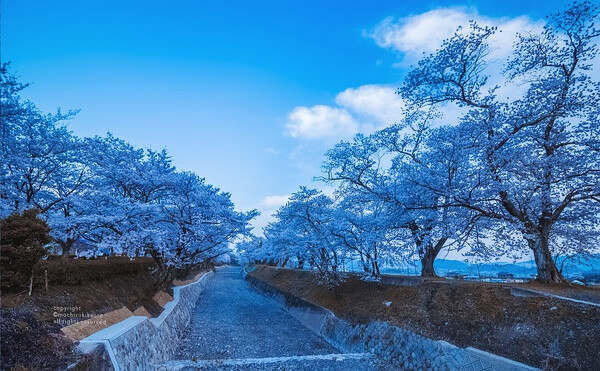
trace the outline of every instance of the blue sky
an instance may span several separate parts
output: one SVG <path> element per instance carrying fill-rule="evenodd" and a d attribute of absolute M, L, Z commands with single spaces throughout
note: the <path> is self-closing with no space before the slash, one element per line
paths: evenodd
<path fill-rule="evenodd" d="M 504 26 L 508 31 L 499 42 L 499 49 L 505 48 L 512 31 L 528 27 L 539 27 L 544 16 L 564 5 L 562 1 L 326 1 L 48 1 L 4 0 L 1 5 L 1 61 L 10 61 L 24 82 L 33 82 L 23 95 L 46 111 L 77 109 L 82 110 L 68 126 L 75 134 L 83 136 L 103 135 L 108 131 L 136 145 L 168 149 L 179 169 L 194 171 L 211 183 L 230 192 L 239 210 L 257 208 L 265 214 L 256 224 L 263 225 L 274 210 L 301 184 L 316 186 L 310 180 L 318 174 L 323 153 L 336 142 L 359 131 L 368 132 L 393 122 L 396 110 L 402 105 L 392 91 L 422 51 L 431 51 L 441 38 L 469 19 Z"/>

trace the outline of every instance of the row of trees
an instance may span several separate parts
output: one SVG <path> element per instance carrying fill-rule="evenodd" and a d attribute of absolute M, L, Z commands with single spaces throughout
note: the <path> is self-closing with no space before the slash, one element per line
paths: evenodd
<path fill-rule="evenodd" d="M 109 134 L 105 137 L 81 138 L 73 135 L 63 123 L 77 112 L 44 114 L 29 101 L 22 101 L 18 93 L 27 86 L 19 82 L 5 63 L 1 68 L 2 87 L 1 110 L 1 129 L 0 217 L 35 208 L 50 227 L 53 240 L 62 250 L 63 256 L 68 256 L 76 243 L 91 244 L 101 250 L 137 256 L 151 255 L 163 273 L 169 275 L 174 268 L 190 268 L 229 252 L 228 243 L 235 238 L 249 233 L 248 222 L 258 213 L 254 211 L 243 213 L 235 211 L 229 195 L 210 185 L 193 173 L 176 171 L 166 151 L 137 148 Z"/>
<path fill-rule="evenodd" d="M 481 259 L 503 256 L 518 257 L 529 251 L 534 257 L 539 281 L 559 283 L 565 281 L 553 259 L 558 255 L 597 253 L 600 224 L 600 84 L 589 77 L 598 51 L 595 40 L 600 34 L 597 27 L 598 7 L 588 2 L 582 2 L 550 17 L 542 32 L 520 34 L 504 66 L 499 85 L 491 85 L 489 77 L 499 63 L 488 59 L 489 39 L 497 30 L 472 23 L 469 30 L 459 30 L 434 53 L 424 58 L 408 75 L 398 91 L 407 106 L 401 122 L 367 136 L 358 134 L 352 141 L 339 143 L 326 154 L 321 180 L 338 185 L 334 197 L 329 197 L 315 190 L 301 188 L 276 215 L 277 220 L 265 229 L 265 239 L 243 246 L 253 259 L 285 263 L 293 257 L 301 268 L 305 262 L 318 269 L 327 282 L 336 282 L 343 259 L 359 260 L 368 274 L 378 275 L 381 259 L 419 256 L 423 276 L 435 276 L 433 262 L 441 250 L 468 247 L 471 254 Z M 457 119 L 445 114 L 445 105 L 456 104 L 462 113 Z"/>

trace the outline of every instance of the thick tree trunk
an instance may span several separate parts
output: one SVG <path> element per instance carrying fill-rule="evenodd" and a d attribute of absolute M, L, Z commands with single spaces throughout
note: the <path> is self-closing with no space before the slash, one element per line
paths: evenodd
<path fill-rule="evenodd" d="M 361 261 L 363 272 L 367 273 L 371 273 L 371 257 L 369 253 L 365 253 L 364 256 L 361 253 Z"/>
<path fill-rule="evenodd" d="M 553 283 L 557 284 L 567 282 L 557 268 L 549 249 L 548 232 L 535 232 L 527 235 L 526 239 L 531 250 L 532 250 L 536 264 L 537 270 L 537 280 L 544 283 Z"/>
<path fill-rule="evenodd" d="M 68 258 L 71 252 L 72 247 L 74 243 L 74 240 L 70 239 L 67 239 L 64 243 L 60 243 L 60 244 L 62 251 L 62 258 Z"/>
<path fill-rule="evenodd" d="M 420 246 L 421 265 L 422 263 L 421 277 L 437 277 L 434 267 L 434 262 L 437 256 L 441 250 L 447 240 L 448 239 L 444 237 L 439 239 L 435 245 L 430 243 L 425 246 Z"/>
<path fill-rule="evenodd" d="M 380 274 L 380 269 L 377 261 L 374 260 L 372 263 L 373 275 L 376 277 L 380 277 L 381 273 Z"/>
<path fill-rule="evenodd" d="M 433 248 L 427 248 L 421 259 L 422 268 L 421 273 L 421 277 L 437 277 L 434 267 L 434 262 L 437 255 L 437 252 L 434 253 Z"/>
<path fill-rule="evenodd" d="M 421 228 L 415 223 L 411 223 L 408 228 L 410 229 L 419 254 L 422 266 L 421 275 L 423 277 L 437 277 L 434 268 L 434 261 L 447 240 L 447 238 L 445 237 L 440 238 L 435 245 L 428 240 L 428 236 L 431 232 L 432 228 Z"/>

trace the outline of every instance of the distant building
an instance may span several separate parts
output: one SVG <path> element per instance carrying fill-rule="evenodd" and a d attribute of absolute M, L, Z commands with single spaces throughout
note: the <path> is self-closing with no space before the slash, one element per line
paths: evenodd
<path fill-rule="evenodd" d="M 446 277 L 450 278 L 459 279 L 463 279 L 465 275 L 465 274 L 462 273 L 457 271 L 450 271 L 445 274 Z"/>
<path fill-rule="evenodd" d="M 514 278 L 514 274 L 509 272 L 503 271 L 496 274 L 499 279 L 504 279 L 504 280 L 508 279 L 512 279 Z"/>

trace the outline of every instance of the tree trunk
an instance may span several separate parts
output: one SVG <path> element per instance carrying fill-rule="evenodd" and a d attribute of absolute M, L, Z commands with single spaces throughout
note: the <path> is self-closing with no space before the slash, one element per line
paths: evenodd
<path fill-rule="evenodd" d="M 370 270 L 369 265 L 369 255 L 367 252 L 364 256 L 363 253 L 359 251 L 359 254 L 363 271 L 363 272 L 368 273 L 369 273 Z"/>
<path fill-rule="evenodd" d="M 409 224 L 408 228 L 410 229 L 422 264 L 421 277 L 438 277 L 435 273 L 434 264 L 435 259 L 448 238 L 444 237 L 440 238 L 434 246 L 431 241 L 427 241 L 432 229 L 432 227 L 422 228 L 415 222 Z"/>
<path fill-rule="evenodd" d="M 537 231 L 527 235 L 526 239 L 530 248 L 533 253 L 537 269 L 537 280 L 543 283 L 565 283 L 566 281 L 562 275 L 558 270 L 549 249 L 549 232 L 539 232 Z"/>
<path fill-rule="evenodd" d="M 423 255 L 421 259 L 422 268 L 421 273 L 421 277 L 437 277 L 434 268 L 434 263 L 437 253 L 432 250 L 434 249 L 428 246 Z"/>
<path fill-rule="evenodd" d="M 305 259 L 299 256 L 297 256 L 298 262 L 298 269 L 299 269 L 303 270 L 304 268 L 304 263 Z"/>
<path fill-rule="evenodd" d="M 60 244 L 62 251 L 62 258 L 68 258 L 71 252 L 72 247 L 75 241 L 69 238 L 64 243 L 60 243 Z"/>
<path fill-rule="evenodd" d="M 372 261 L 373 275 L 376 277 L 380 277 L 381 275 L 378 263 L 376 260 L 374 260 Z"/>
<path fill-rule="evenodd" d="M 420 254 L 422 267 L 421 273 L 421 277 L 437 277 L 434 268 L 434 262 L 437 256 L 441 250 L 447 240 L 447 237 L 443 237 L 438 240 L 436 244 L 434 245 L 430 243 L 423 247 Z"/>
<path fill-rule="evenodd" d="M 373 256 L 372 263 L 373 273 L 375 277 L 379 278 L 381 275 L 378 262 L 378 255 L 377 244 L 375 241 L 373 248 Z"/>

